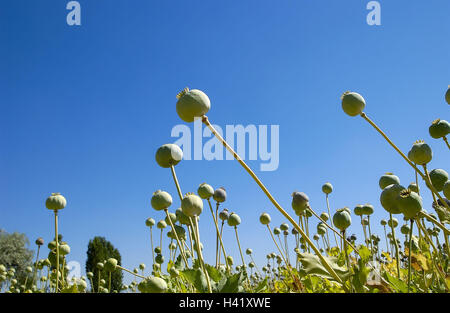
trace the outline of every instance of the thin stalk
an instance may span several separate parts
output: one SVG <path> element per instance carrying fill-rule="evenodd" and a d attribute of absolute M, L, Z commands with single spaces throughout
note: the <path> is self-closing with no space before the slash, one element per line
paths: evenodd
<path fill-rule="evenodd" d="M 242 251 L 239 239 L 237 228 L 237 226 L 234 226 L 236 238 L 238 245 L 241 258 L 244 269 L 245 270 L 246 270 L 246 266 Z"/>
<path fill-rule="evenodd" d="M 142 279 L 146 279 L 146 277 L 140 275 L 135 273 L 134 272 L 127 269 L 118 265 L 117 264 L 117 268 L 121 270 L 125 271 L 133 275 Z"/>
<path fill-rule="evenodd" d="M 388 251 L 390 250 L 390 245 L 389 245 L 386 231 L 386 227 L 387 226 L 383 225 L 385 237 L 386 243 L 386 250 L 389 250 L 386 252 L 390 252 L 392 256 L 392 251 Z"/>
<path fill-rule="evenodd" d="M 180 248 L 180 252 L 187 268 L 189 268 L 189 266 L 184 252 L 183 247 L 181 244 L 174 226 L 172 220 L 169 215 L 168 209 L 163 210 L 165 211 L 167 218 L 168 219 L 172 229 L 173 234 L 174 233 L 177 243 L 178 247 Z M 172 167 L 173 169 L 173 166 Z"/>
<path fill-rule="evenodd" d="M 220 231 L 220 236 L 222 239 L 223 229 L 225 221 L 222 221 Z M 219 250 L 218 253 L 218 261 L 220 265 L 221 254 L 221 250 Z M 226 257 L 225 258 L 225 262 L 227 262 Z"/>
<path fill-rule="evenodd" d="M 221 247 L 225 258 L 225 261 L 228 271 L 230 266 L 229 266 L 226 253 L 222 239 L 218 226 L 217 220 L 214 214 L 211 203 L 209 198 L 207 198 L 210 210 L 211 213 L 214 221 L 214 223 L 216 230 L 217 238 L 219 238 L 220 244 Z M 218 249 L 216 252 L 216 268 L 218 268 L 219 262 L 218 256 L 219 256 Z"/>
<path fill-rule="evenodd" d="M 213 293 L 212 292 L 211 284 L 208 272 L 204 263 L 203 255 L 202 254 L 200 244 L 200 236 L 198 226 L 197 217 L 194 217 L 194 221 L 195 225 L 193 226 L 194 230 L 195 239 L 196 239 L 197 252 L 200 263 L 203 268 L 204 273 L 207 281 L 208 289 L 209 293 Z M 192 224 L 192 221 L 190 217 L 191 222 Z"/>
<path fill-rule="evenodd" d="M 326 194 L 326 201 L 327 207 L 329 218 L 331 222 L 331 224 L 334 228 L 334 226 L 332 218 L 330 211 L 329 201 L 328 196 L 328 194 Z M 338 243 L 337 238 L 335 233 L 334 232 L 334 237 L 336 245 L 337 247 Z M 328 235 L 328 228 L 327 230 L 327 237 Z M 329 237 L 328 240 L 329 242 Z"/>
<path fill-rule="evenodd" d="M 32 284 L 35 284 L 36 277 L 37 271 L 37 266 L 39 255 L 40 249 L 40 245 L 38 245 L 38 248 L 36 258 L 34 265 L 33 275 Z M 36 284 L 37 286 L 37 281 Z"/>
<path fill-rule="evenodd" d="M 392 241 L 393 239 L 396 255 L 396 260 L 398 279 L 402 279 L 400 277 L 400 265 L 399 250 L 397 241 L 395 235 L 395 229 L 393 224 L 393 220 L 392 213 L 390 213 L 390 219 L 391 223 L 390 224 L 392 236 Z"/>
<path fill-rule="evenodd" d="M 411 259 L 412 241 L 413 225 L 413 219 L 411 219 L 410 222 L 409 242 L 408 255 L 408 293 L 410 293 L 411 274 Z"/>
<path fill-rule="evenodd" d="M 450 149 L 450 145 L 445 135 L 443 138 L 443 139 L 449 149 Z"/>
<path fill-rule="evenodd" d="M 56 250 L 56 282 L 55 293 L 59 292 L 58 291 L 59 279 L 59 256 L 58 229 L 58 211 L 56 210 L 54 210 L 54 216 L 55 232 Z"/>
<path fill-rule="evenodd" d="M 108 289 L 109 293 L 113 292 L 111 290 L 111 276 L 112 272 L 110 270 L 109 273 L 109 278 Z"/>
<path fill-rule="evenodd" d="M 268 223 L 267 226 L 269 230 L 269 232 L 278 250 L 279 251 L 282 258 L 286 265 L 288 265 L 288 264 L 284 255 L 282 251 L 276 241 L 272 231 Z"/>
<path fill-rule="evenodd" d="M 152 258 L 152 269 L 153 267 L 153 266 L 155 262 L 154 252 L 153 239 L 152 232 L 152 228 L 150 225 L 150 236 L 151 242 Z"/>
<path fill-rule="evenodd" d="M 280 205 L 273 197 L 257 176 L 255 174 L 240 157 L 226 142 L 221 136 L 209 122 L 207 116 L 204 115 L 202 118 L 202 122 L 207 126 L 216 137 L 226 148 L 242 166 L 258 185 L 266 195 L 271 202 L 289 221 L 299 232 L 305 240 L 311 247 L 319 258 L 324 267 L 337 282 L 343 285 L 343 288 L 347 290 L 347 289 L 342 280 L 333 269 L 326 259 L 322 256 L 320 252 L 311 240 L 292 218 Z"/>
<path fill-rule="evenodd" d="M 162 243 L 163 241 L 163 230 L 161 227 L 160 240 L 160 245 L 161 255 L 163 251 Z"/>

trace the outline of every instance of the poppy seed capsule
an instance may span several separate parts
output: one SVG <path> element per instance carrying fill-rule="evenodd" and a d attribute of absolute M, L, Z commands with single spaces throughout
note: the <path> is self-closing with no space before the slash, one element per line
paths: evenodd
<path fill-rule="evenodd" d="M 148 218 L 145 222 L 146 226 L 149 227 L 153 227 L 155 224 L 155 220 L 152 218 Z"/>
<path fill-rule="evenodd" d="M 318 224 L 317 227 L 317 233 L 322 236 L 323 235 L 325 234 L 327 229 L 325 225 L 326 224 L 323 224 L 322 222 Z M 303 237 L 300 238 L 303 239 Z"/>
<path fill-rule="evenodd" d="M 280 225 L 280 229 L 283 231 L 285 231 L 289 230 L 289 225 L 286 223 L 284 223 Z"/>
<path fill-rule="evenodd" d="M 418 185 L 417 184 L 413 182 L 414 183 L 410 183 L 408 187 L 408 189 L 409 189 L 414 192 L 418 193 L 419 191 Z"/>
<path fill-rule="evenodd" d="M 328 182 L 326 183 L 322 186 L 322 191 L 326 194 L 328 195 L 329 194 L 333 191 L 333 187 L 331 183 Z"/>
<path fill-rule="evenodd" d="M 388 185 L 385 189 L 384 188 L 380 196 L 380 202 L 384 209 L 388 212 L 392 214 L 400 214 L 401 212 L 398 206 L 397 202 L 397 198 L 401 191 L 405 189 L 404 187 L 398 184 Z"/>
<path fill-rule="evenodd" d="M 235 213 L 231 213 L 227 221 L 228 225 L 234 227 L 238 226 L 241 222 L 241 218 Z"/>
<path fill-rule="evenodd" d="M 293 230 L 291 231 L 293 235 L 297 235 L 299 233 L 297 229 L 295 227 L 291 229 Z"/>
<path fill-rule="evenodd" d="M 36 245 L 41 246 L 44 244 L 44 239 L 40 237 L 35 241 Z"/>
<path fill-rule="evenodd" d="M 429 128 L 429 133 L 432 138 L 437 139 L 442 138 L 450 134 L 450 124 L 448 121 L 444 120 L 436 119 L 438 120 L 433 121 L 430 127 Z"/>
<path fill-rule="evenodd" d="M 153 193 L 153 195 L 151 199 L 151 204 L 154 209 L 158 211 L 167 209 L 172 203 L 172 198 L 170 194 L 164 191 L 158 190 L 157 191 Z"/>
<path fill-rule="evenodd" d="M 220 187 L 214 191 L 213 198 L 216 202 L 220 203 L 225 201 L 227 196 L 226 191 L 224 187 Z"/>
<path fill-rule="evenodd" d="M 47 209 L 57 211 L 63 209 L 66 205 L 67 203 L 65 198 L 59 193 L 52 193 L 51 196 L 46 199 L 46 205 Z"/>
<path fill-rule="evenodd" d="M 160 147 L 157 150 L 155 155 L 155 159 L 159 166 L 166 168 L 177 165 L 182 159 L 183 155 L 183 153 L 181 149 L 178 145 L 174 144 L 165 144 Z"/>
<path fill-rule="evenodd" d="M 159 264 L 165 263 L 164 262 L 164 256 L 161 254 L 157 254 L 156 258 L 155 256 L 155 262 Z"/>
<path fill-rule="evenodd" d="M 280 228 L 276 227 L 273 229 L 273 233 L 276 235 L 279 235 L 281 232 Z"/>
<path fill-rule="evenodd" d="M 168 287 L 166 282 L 164 279 L 157 277 L 150 277 L 145 279 L 138 284 L 138 290 L 142 293 L 162 293 L 166 291 Z"/>
<path fill-rule="evenodd" d="M 418 213 L 422 210 L 422 198 L 416 193 L 408 189 L 404 189 L 399 195 L 397 200 L 399 208 L 401 212 L 407 219 L 411 219 L 416 217 Z"/>
<path fill-rule="evenodd" d="M 105 270 L 108 272 L 113 272 L 116 268 L 118 264 L 118 261 L 114 258 L 109 258 L 106 262 L 104 266 Z"/>
<path fill-rule="evenodd" d="M 362 225 L 367 226 L 369 225 L 369 222 L 367 218 L 364 218 L 362 221 Z"/>
<path fill-rule="evenodd" d="M 362 213 L 365 215 L 372 215 L 374 212 L 374 207 L 370 204 L 366 204 L 362 206 Z"/>
<path fill-rule="evenodd" d="M 429 172 L 430 179 L 433 186 L 438 192 L 442 191 L 444 187 L 444 184 L 448 181 L 449 177 L 448 173 L 445 170 L 441 169 L 433 169 L 433 170 Z"/>
<path fill-rule="evenodd" d="M 157 224 L 157 228 L 159 229 L 163 229 L 167 227 L 167 225 L 165 221 L 163 220 L 159 221 Z"/>
<path fill-rule="evenodd" d="M 410 230 L 410 229 L 409 225 L 405 224 L 400 228 L 400 230 L 403 235 L 405 235 L 409 234 Z"/>
<path fill-rule="evenodd" d="M 196 195 L 188 193 L 182 200 L 181 203 L 181 207 L 184 214 L 190 217 L 198 216 L 202 213 L 203 207 L 203 202 L 201 198 Z"/>
<path fill-rule="evenodd" d="M 271 218 L 269 214 L 268 213 L 265 213 L 261 214 L 261 215 L 259 219 L 261 224 L 266 225 L 267 225 L 271 222 Z"/>
<path fill-rule="evenodd" d="M 448 199 L 450 199 L 450 180 L 449 180 L 444 184 L 443 189 L 444 196 Z"/>
<path fill-rule="evenodd" d="M 450 104 L 450 84 L 448 88 L 448 89 L 445 95 L 445 99 L 448 104 Z"/>
<path fill-rule="evenodd" d="M 178 208 L 175 212 L 177 219 L 181 224 L 186 225 L 190 225 L 190 221 L 189 217 L 185 214 L 183 212 L 181 208 Z"/>
<path fill-rule="evenodd" d="M 314 240 L 318 241 L 320 238 L 320 236 L 318 234 L 314 234 L 313 237 Z"/>
<path fill-rule="evenodd" d="M 384 219 L 383 218 L 380 222 L 381 225 L 383 226 L 387 225 L 387 221 Z"/>
<path fill-rule="evenodd" d="M 382 190 L 388 186 L 392 184 L 400 184 L 400 181 L 399 177 L 398 177 L 392 173 L 386 173 L 380 177 L 379 181 L 379 185 Z"/>
<path fill-rule="evenodd" d="M 214 194 L 214 190 L 213 187 L 205 183 L 202 183 L 198 188 L 197 192 L 201 199 L 207 199 L 211 198 Z"/>
<path fill-rule="evenodd" d="M 102 262 L 98 262 L 96 265 L 97 269 L 102 270 L 104 268 L 104 264 Z"/>
<path fill-rule="evenodd" d="M 229 217 L 229 211 L 227 209 L 223 209 L 219 214 L 219 217 L 222 221 L 226 221 Z"/>
<path fill-rule="evenodd" d="M 176 96 L 178 100 L 176 104 L 176 110 L 180 118 L 184 121 L 189 123 L 194 121 L 195 119 L 203 116 L 209 111 L 210 107 L 210 100 L 206 94 L 200 90 L 196 89 L 189 90 L 186 86 L 186 88 Z"/>
<path fill-rule="evenodd" d="M 388 222 L 388 226 L 391 227 L 396 228 L 398 225 L 398 220 L 395 218 L 391 218 L 393 219 L 389 219 Z"/>
<path fill-rule="evenodd" d="M 364 109 L 366 104 L 364 98 L 359 94 L 355 92 L 346 91 L 341 97 L 342 103 L 342 108 L 346 114 L 351 115 L 349 116 L 354 116 L 358 115 L 362 113 Z"/>
<path fill-rule="evenodd" d="M 359 205 L 355 206 L 354 210 L 354 214 L 358 216 L 362 216 L 363 214 L 363 205 Z"/>
<path fill-rule="evenodd" d="M 251 255 L 253 251 L 252 250 L 251 248 L 247 248 L 246 250 L 246 254 L 249 255 Z"/>
<path fill-rule="evenodd" d="M 300 214 L 296 212 L 303 212 L 307 207 L 309 200 L 309 198 L 305 193 L 301 192 L 294 192 L 292 195 L 292 207 L 297 214 Z"/>
<path fill-rule="evenodd" d="M 351 224 L 351 217 L 347 210 L 341 209 L 340 209 L 334 214 L 333 218 L 333 222 L 336 227 L 342 231 L 343 231 L 348 228 Z"/>
<path fill-rule="evenodd" d="M 155 246 L 154 252 L 157 254 L 161 254 L 161 247 L 157 246 L 156 248 Z"/>
<path fill-rule="evenodd" d="M 172 222 L 174 225 L 177 221 L 177 217 L 175 213 L 168 213 L 169 214 L 165 217 L 165 221 L 168 225 L 170 224 L 169 217 Z"/>
<path fill-rule="evenodd" d="M 408 153 L 408 157 L 412 162 L 417 164 L 420 165 L 424 165 L 430 162 L 432 159 L 433 154 L 431 149 L 429 145 L 428 145 L 423 141 L 419 140 L 421 141 L 416 141 L 413 145 L 411 149 Z"/>
<path fill-rule="evenodd" d="M 323 221 L 327 222 L 325 221 L 328 221 L 329 217 L 330 216 L 326 213 L 321 213 L 320 217 Z"/>

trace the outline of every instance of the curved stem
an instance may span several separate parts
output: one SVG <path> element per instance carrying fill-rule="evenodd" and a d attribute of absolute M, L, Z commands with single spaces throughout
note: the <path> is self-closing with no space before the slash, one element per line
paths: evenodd
<path fill-rule="evenodd" d="M 36 258 L 34 265 L 34 269 L 33 274 L 32 284 L 35 284 L 36 277 L 37 271 L 37 266 L 39 255 L 40 249 L 40 245 L 38 245 L 38 248 Z M 37 281 L 36 284 L 37 286 Z"/>
<path fill-rule="evenodd" d="M 221 235 L 219 230 L 217 221 L 213 211 L 211 203 L 209 197 L 207 200 L 209 205 L 210 211 L 212 215 L 214 222 L 214 224 L 216 229 L 217 239 L 218 237 L 220 241 L 220 245 L 225 258 L 225 261 L 228 271 L 230 266 L 229 266 L 226 253 L 222 239 Z M 219 258 L 218 260 L 219 251 L 216 250 L 216 268 L 218 268 L 218 264 Z"/>
<path fill-rule="evenodd" d="M 330 212 L 330 208 L 329 203 L 328 194 L 326 194 L 326 201 L 327 207 L 329 218 L 331 222 L 331 224 L 334 228 L 334 225 L 332 217 Z M 336 245 L 336 246 L 338 245 L 337 236 L 336 238 L 336 233 L 334 233 L 334 237 Z M 328 232 L 328 228 L 327 230 L 327 238 L 329 242 Z"/>
<path fill-rule="evenodd" d="M 236 238 L 238 245 L 241 258 L 244 269 L 245 270 L 246 270 L 246 266 L 242 251 L 239 239 L 237 228 L 237 226 L 234 226 Z"/>
<path fill-rule="evenodd" d="M 153 267 L 153 266 L 155 262 L 154 252 L 153 239 L 152 232 L 152 228 L 150 225 L 150 237 L 151 241 L 152 257 L 152 269 Z"/>
<path fill-rule="evenodd" d="M 291 224 L 298 230 L 301 235 L 314 251 L 321 261 L 323 265 L 330 274 L 338 283 L 342 284 L 344 289 L 347 289 L 342 280 L 333 269 L 326 259 L 322 256 L 320 252 L 311 240 L 292 218 L 280 205 L 273 197 L 257 176 L 255 174 L 239 156 L 226 142 L 210 123 L 206 115 L 202 116 L 202 122 L 208 127 L 215 136 L 225 147 L 241 165 L 259 186 L 268 198 L 284 217 L 288 219 Z"/>
<path fill-rule="evenodd" d="M 395 229 L 393 224 L 393 220 L 392 213 L 390 213 L 390 225 L 392 234 L 392 238 L 393 240 L 396 253 L 396 260 L 398 279 L 401 279 L 400 274 L 400 265 L 399 250 L 398 245 L 395 234 Z"/>
<path fill-rule="evenodd" d="M 224 221 L 222 221 L 221 226 L 220 233 L 220 237 L 222 238 L 224 223 Z M 218 258 L 220 264 L 221 254 L 221 250 L 219 250 L 218 253 Z M 225 262 L 227 263 L 228 261 L 226 260 L 226 256 L 225 258 Z"/>
<path fill-rule="evenodd" d="M 187 268 L 189 268 L 189 267 L 184 251 L 183 247 L 181 244 L 174 226 L 172 220 L 169 215 L 168 209 L 163 210 L 165 211 L 167 218 L 168 219 L 177 242 L 178 247 L 180 248 L 180 252 Z"/>
<path fill-rule="evenodd" d="M 147 278 L 143 276 L 133 272 L 134 271 L 131 271 L 121 266 L 117 265 L 117 268 L 121 270 L 125 271 L 133 275 L 142 279 L 146 279 Z"/>
<path fill-rule="evenodd" d="M 443 139 L 449 149 L 450 149 L 450 145 L 445 135 L 443 138 Z"/>

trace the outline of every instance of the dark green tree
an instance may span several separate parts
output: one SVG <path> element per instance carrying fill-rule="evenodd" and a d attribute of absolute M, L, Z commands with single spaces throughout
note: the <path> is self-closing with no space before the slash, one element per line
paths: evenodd
<path fill-rule="evenodd" d="M 32 265 L 33 251 L 29 249 L 29 241 L 26 235 L 22 233 L 15 232 L 10 234 L 3 230 L 0 230 L 0 264 L 3 264 L 7 269 L 14 268 L 16 272 L 15 277 L 20 283 L 24 282 L 27 275 L 25 268 Z"/>
<path fill-rule="evenodd" d="M 121 256 L 118 250 L 108 241 L 103 237 L 96 236 L 89 241 L 87 253 L 86 268 L 85 266 L 86 273 L 91 271 L 94 275 L 92 280 L 94 291 L 97 292 L 98 290 L 99 275 L 99 271 L 96 264 L 100 262 L 104 263 L 108 258 L 114 258 L 118 261 L 118 265 L 121 265 Z M 111 291 L 115 290 L 120 291 L 122 284 L 123 274 L 121 270 L 117 270 L 112 272 L 111 279 Z M 107 283 L 104 287 L 108 288 L 109 274 L 105 270 L 101 270 L 100 275 L 100 279 L 104 279 Z"/>

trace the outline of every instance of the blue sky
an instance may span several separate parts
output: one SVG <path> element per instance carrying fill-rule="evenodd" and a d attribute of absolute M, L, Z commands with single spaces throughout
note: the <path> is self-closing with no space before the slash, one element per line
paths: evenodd
<path fill-rule="evenodd" d="M 60 230 L 72 248 L 70 258 L 85 264 L 87 242 L 96 235 L 105 236 L 121 251 L 124 267 L 132 268 L 143 262 L 150 265 L 149 233 L 143 222 L 148 217 L 163 219 L 162 213 L 151 210 L 150 197 L 157 188 L 170 192 L 174 199 L 173 210 L 180 206 L 169 170 L 160 168 L 153 159 L 159 145 L 176 141 L 170 135 L 172 127 L 183 123 L 175 112 L 176 94 L 186 86 L 206 91 L 211 100 L 210 121 L 223 127 L 228 124 L 280 125 L 280 163 L 277 171 L 259 172 L 259 161 L 248 162 L 282 206 L 290 212 L 291 193 L 296 190 L 307 192 L 315 211 L 325 211 L 325 199 L 320 186 L 329 180 L 335 187 L 330 199 L 332 209 L 369 202 L 375 205 L 373 232 L 382 233 L 379 220 L 388 216 L 380 206 L 378 180 L 384 172 L 393 171 L 407 185 L 415 179 L 413 171 L 362 118 L 350 118 L 341 111 L 340 96 L 346 89 L 360 92 L 367 101 L 366 111 L 406 153 L 415 140 L 424 139 L 433 147 L 434 157 L 429 168 L 448 168 L 449 153 L 443 143 L 428 136 L 428 127 L 435 118 L 450 119 L 444 96 L 450 75 L 449 52 L 450 22 L 448 1 L 382 1 L 382 26 L 369 26 L 366 22 L 366 1 L 357 0 L 339 1 L 143 1 L 81 1 L 82 26 L 66 25 L 66 1 L 39 1 L 8 0 L 0 4 L 0 228 L 26 233 L 33 242 L 40 235 L 48 242 L 53 234 L 52 213 L 45 208 L 44 202 L 51 192 L 60 192 L 68 199 L 67 207 L 60 213 Z M 275 250 L 266 229 L 257 221 L 261 212 L 270 212 L 274 227 L 285 221 L 245 171 L 235 161 L 183 161 L 176 167 L 183 192 L 195 192 L 199 183 L 206 182 L 215 187 L 224 186 L 229 194 L 225 206 L 242 217 L 239 232 L 243 248 L 253 247 L 255 258 L 261 267 L 266 254 Z M 201 217 L 200 230 L 207 260 L 213 263 L 215 239 L 211 217 L 206 209 Z M 224 239 L 228 253 L 239 263 L 239 254 L 232 229 L 226 227 Z M 350 232 L 361 236 L 361 227 L 354 216 Z M 431 197 L 427 192 L 423 200 L 430 211 Z"/>

